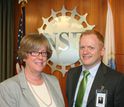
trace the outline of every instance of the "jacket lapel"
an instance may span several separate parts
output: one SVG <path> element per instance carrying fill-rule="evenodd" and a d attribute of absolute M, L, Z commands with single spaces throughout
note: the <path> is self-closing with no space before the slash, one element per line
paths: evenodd
<path fill-rule="evenodd" d="M 74 72 L 73 77 L 69 79 L 73 79 L 69 81 L 72 81 L 73 85 L 72 83 L 72 86 L 70 86 L 70 91 L 72 91 L 71 94 L 71 99 L 70 97 L 71 101 L 71 104 L 70 102 L 71 107 L 72 107 L 74 100 L 75 93 L 78 82 L 79 78 L 80 75 L 82 70 L 82 66 L 80 66 L 78 67 L 72 70 L 75 70 L 70 72 Z M 68 83 L 68 85 L 69 85 L 69 84 Z"/>
<path fill-rule="evenodd" d="M 35 98 L 34 98 L 32 93 L 28 86 L 27 82 L 25 81 L 27 81 L 24 74 L 24 71 L 21 71 L 19 75 L 18 74 L 20 85 L 20 86 L 22 89 L 24 96 L 27 98 L 29 102 L 32 106 L 33 107 L 39 107 L 39 106 Z"/>
<path fill-rule="evenodd" d="M 73 80 L 74 80 L 73 83 L 74 83 L 73 88 L 74 92 L 72 93 L 75 93 L 78 82 L 82 69 L 82 66 L 78 67 L 75 73 Z"/>
<path fill-rule="evenodd" d="M 54 89 L 59 87 L 54 87 L 51 83 L 51 82 L 54 83 L 54 81 L 48 80 L 50 79 L 46 77 L 44 73 L 42 73 L 42 77 L 43 77 L 48 88 L 48 90 L 50 93 L 56 105 L 60 107 L 63 107 L 64 103 L 62 106 L 62 99 L 60 102 L 61 97 L 60 99 L 60 95 L 59 97 L 56 91 L 56 90 Z"/>

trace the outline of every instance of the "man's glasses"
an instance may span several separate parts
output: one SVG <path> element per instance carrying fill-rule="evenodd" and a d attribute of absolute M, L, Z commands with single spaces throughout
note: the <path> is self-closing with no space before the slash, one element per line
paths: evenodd
<path fill-rule="evenodd" d="M 43 52 L 31 51 L 33 52 L 28 52 L 31 56 L 36 57 L 40 55 L 41 53 L 42 57 L 47 57 L 47 52 Z"/>

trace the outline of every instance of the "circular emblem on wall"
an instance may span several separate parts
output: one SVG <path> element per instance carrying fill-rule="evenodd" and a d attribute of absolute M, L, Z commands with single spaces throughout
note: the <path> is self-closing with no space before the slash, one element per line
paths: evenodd
<path fill-rule="evenodd" d="M 43 33 L 48 39 L 51 45 L 53 52 L 52 57 L 49 59 L 48 64 L 52 69 L 52 73 L 53 72 L 56 70 L 60 71 L 64 75 L 66 71 L 70 69 L 70 67 L 74 67 L 75 66 L 80 65 L 79 56 L 79 39 L 81 32 L 82 32 L 89 29 L 89 30 L 94 28 L 95 25 L 89 25 L 86 19 L 87 13 L 82 16 L 77 13 L 76 8 L 75 8 L 72 10 L 67 10 L 63 7 L 60 11 L 55 12 L 54 10 L 51 10 L 51 16 L 47 18 L 42 18 L 43 20 L 43 24 L 38 30 L 39 33 Z"/>

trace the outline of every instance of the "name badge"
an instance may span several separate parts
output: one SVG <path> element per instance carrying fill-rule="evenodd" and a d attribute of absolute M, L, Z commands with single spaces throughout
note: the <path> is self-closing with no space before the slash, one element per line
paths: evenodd
<path fill-rule="evenodd" d="M 96 92 L 96 107 L 106 107 L 107 103 L 107 95 L 108 91 L 104 89 L 104 86 L 102 86 L 101 89 L 97 89 Z"/>

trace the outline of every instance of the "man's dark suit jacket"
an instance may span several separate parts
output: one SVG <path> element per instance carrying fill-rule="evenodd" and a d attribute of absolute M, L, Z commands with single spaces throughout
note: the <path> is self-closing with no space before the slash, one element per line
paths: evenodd
<path fill-rule="evenodd" d="M 104 86 L 105 89 L 108 90 L 107 99 L 107 103 L 106 107 L 124 107 L 124 75 L 118 72 L 113 70 L 105 65 L 106 64 L 101 63 L 101 64 L 98 70 L 95 78 L 90 91 L 87 103 L 87 107 L 95 107 L 95 100 L 96 90 L 101 88 L 101 86 Z M 71 69 L 67 72 L 66 87 L 66 93 L 68 101 L 69 107 L 72 107 L 73 105 L 75 93 L 76 89 L 80 74 L 82 70 L 82 66 L 78 66 L 80 67 L 76 67 Z"/>

